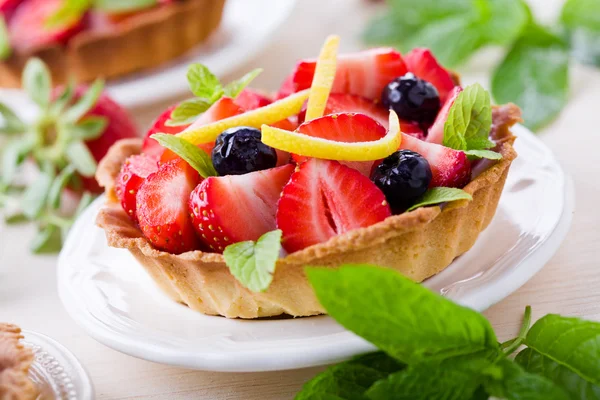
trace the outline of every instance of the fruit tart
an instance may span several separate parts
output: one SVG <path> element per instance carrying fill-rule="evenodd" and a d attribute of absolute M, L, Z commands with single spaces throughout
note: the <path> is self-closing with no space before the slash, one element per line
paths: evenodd
<path fill-rule="evenodd" d="M 0 399 L 13 400 L 32 400 L 37 398 L 39 391 L 34 384 L 28 375 L 30 367 L 34 361 L 34 355 L 31 349 L 25 346 L 20 342 L 23 338 L 20 328 L 14 325 L 5 323 L 0 323 Z"/>
<path fill-rule="evenodd" d="M 97 224 L 104 229 L 110 246 L 128 249 L 169 297 L 205 314 L 252 318 L 282 315 L 306 316 L 324 313 L 303 272 L 306 265 L 334 268 L 346 263 L 370 263 L 392 268 L 419 282 L 443 270 L 457 257 L 470 249 L 493 218 L 511 162 L 516 156 L 510 127 L 521 119 L 516 105 L 491 106 L 489 94 L 479 85 L 462 87 L 457 76 L 440 65 L 428 49 L 416 49 L 404 55 L 391 48 L 379 48 L 337 56 L 338 37 L 328 38 L 317 60 L 300 60 L 274 97 L 245 87 L 258 71 L 224 86 L 200 64 L 190 67 L 203 73 L 188 74 L 198 96 L 166 110 L 155 122 L 145 140 L 130 139 L 117 142 L 101 162 L 96 177 L 106 192 L 106 204 L 98 214 Z"/>
<path fill-rule="evenodd" d="M 0 55 L 4 59 L 0 63 L 0 87 L 19 87 L 21 73 L 26 62 L 32 56 L 41 58 L 50 68 L 54 82 L 58 84 L 65 83 L 70 76 L 81 82 L 89 82 L 99 77 L 112 78 L 158 66 L 183 54 L 206 39 L 219 26 L 225 0 L 151 0 L 147 1 L 125 0 L 98 0 L 90 1 L 68 0 L 0 0 L 0 14 L 4 23 L 0 25 L 1 44 Z"/>

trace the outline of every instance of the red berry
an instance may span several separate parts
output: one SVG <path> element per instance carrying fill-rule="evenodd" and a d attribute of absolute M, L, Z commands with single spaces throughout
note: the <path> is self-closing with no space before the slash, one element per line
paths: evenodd
<path fill-rule="evenodd" d="M 448 95 L 452 89 L 456 86 L 450 73 L 440 65 L 429 49 L 420 48 L 416 48 L 406 55 L 405 59 L 408 70 L 413 73 L 418 77 L 432 84 L 438 91 L 441 103 L 444 103 L 448 97 Z"/>
<path fill-rule="evenodd" d="M 142 148 L 142 152 L 150 156 L 159 157 L 163 153 L 164 149 L 157 141 L 151 138 L 151 136 L 157 133 L 176 134 L 186 129 L 190 125 L 169 126 L 165 123 L 170 119 L 172 111 L 177 107 L 177 105 L 173 105 L 163 112 L 153 123 L 151 127 L 146 134 Z"/>
<path fill-rule="evenodd" d="M 426 140 L 433 143 L 442 144 L 444 137 L 444 130 L 445 122 L 447 121 L 449 112 L 456 99 L 460 93 L 463 89 L 459 86 L 455 86 L 448 95 L 448 97 L 446 101 L 440 110 L 434 122 L 428 131 L 427 138 Z"/>
<path fill-rule="evenodd" d="M 206 178 L 192 193 L 189 202 L 189 211 L 192 216 L 193 226 L 201 240 L 213 251 L 221 253 L 228 244 L 249 240 L 256 240 L 263 234 L 276 228 L 275 218 L 277 205 L 283 186 L 287 183 L 294 169 L 293 165 L 289 164 L 284 166 L 250 173 L 242 175 L 232 175 Z"/>
<path fill-rule="evenodd" d="M 175 254 L 193 250 L 199 248 L 199 243 L 195 235 L 188 209 L 189 195 L 200 180 L 198 173 L 182 159 L 177 159 L 160 166 L 157 171 L 148 176 L 139 189 L 136 199 L 137 206 L 136 210 L 140 228 L 148 240 L 157 248 Z"/>
<path fill-rule="evenodd" d="M 283 246 L 289 252 L 294 252 L 325 241 L 336 235 L 342 234 L 358 228 L 370 226 L 390 216 L 391 212 L 384 195 L 370 179 L 351 168 L 345 166 L 336 161 L 311 159 L 300 165 L 284 188 L 277 210 L 277 227 L 283 231 Z"/>
<path fill-rule="evenodd" d="M 271 103 L 271 99 L 265 95 L 255 90 L 250 88 L 245 88 L 235 99 L 235 103 L 246 111 L 248 111 L 263 107 Z"/>
<path fill-rule="evenodd" d="M 156 159 L 143 154 L 130 156 L 124 163 L 118 176 L 115 183 L 115 190 L 118 197 L 124 210 L 133 221 L 138 222 L 136 211 L 136 196 L 139 188 L 146 178 L 151 174 L 155 172 L 158 168 Z"/>

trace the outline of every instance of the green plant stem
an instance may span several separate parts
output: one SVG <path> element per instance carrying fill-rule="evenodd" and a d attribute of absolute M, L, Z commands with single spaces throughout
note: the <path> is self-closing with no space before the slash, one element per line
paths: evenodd
<path fill-rule="evenodd" d="M 508 356 L 518 349 L 523 343 L 525 339 L 531 323 L 531 306 L 526 306 L 521 327 L 517 337 L 501 344 L 501 346 L 504 350 L 504 354 Z"/>
<path fill-rule="evenodd" d="M 55 215 L 51 214 L 47 214 L 43 219 L 46 223 L 54 225 L 60 228 L 66 229 L 70 228 L 72 224 L 72 220 Z"/>

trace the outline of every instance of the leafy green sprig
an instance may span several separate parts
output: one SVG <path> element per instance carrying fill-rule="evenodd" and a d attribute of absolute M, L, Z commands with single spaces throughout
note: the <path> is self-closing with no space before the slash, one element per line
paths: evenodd
<path fill-rule="evenodd" d="M 600 66 L 600 3 L 596 0 L 566 0 L 558 23 L 553 27 L 545 27 L 536 22 L 525 0 L 451 0 L 447 1 L 427 0 L 388 0 L 389 9 L 386 14 L 370 22 L 364 33 L 364 38 L 368 43 L 394 45 L 405 51 L 415 47 L 429 47 L 444 64 L 455 67 L 465 62 L 478 50 L 487 46 L 505 46 L 508 50 L 504 59 L 493 72 L 491 88 L 494 98 L 498 103 L 514 102 L 522 108 L 525 124 L 535 130 L 542 128 L 556 117 L 567 102 L 569 85 L 568 80 L 570 54 L 582 62 Z"/>
<path fill-rule="evenodd" d="M 71 81 L 55 99 L 52 95 L 52 84 L 49 70 L 41 60 L 34 58 L 27 63 L 23 73 L 23 88 L 40 110 L 39 115 L 32 124 L 25 123 L 7 106 L 0 103 L 0 114 L 3 120 L 0 126 L 0 141 L 2 145 L 0 169 L 0 208 L 4 209 L 5 223 L 12 224 L 30 221 L 37 223 L 38 231 L 31 244 L 31 250 L 36 253 L 54 252 L 59 250 L 67 232 L 76 217 L 93 199 L 93 194 L 84 191 L 75 210 L 70 209 L 63 204 L 63 195 L 67 187 L 82 192 L 82 178 L 92 178 L 96 170 L 96 161 L 84 142 L 98 138 L 103 134 L 108 122 L 104 117 L 84 116 L 94 105 L 102 92 L 104 84 L 101 80 L 95 81 L 78 100 L 74 102 L 75 86 Z M 37 166 L 37 178 L 31 182 L 23 182 L 21 174 L 26 163 Z"/>
<path fill-rule="evenodd" d="M 335 400 L 398 400 L 487 399 L 491 396 L 511 400 L 571 400 L 600 398 L 600 323 L 552 315 L 541 318 L 530 329 L 531 309 L 526 307 L 522 327 L 516 339 L 500 344 L 489 322 L 478 312 L 456 304 L 392 270 L 368 265 L 346 265 L 336 269 L 307 267 L 306 273 L 319 300 L 330 316 L 347 329 L 369 341 L 381 350 L 332 367 L 306 383 L 296 400 L 320 399 Z M 527 346 L 513 357 L 522 345 Z"/>

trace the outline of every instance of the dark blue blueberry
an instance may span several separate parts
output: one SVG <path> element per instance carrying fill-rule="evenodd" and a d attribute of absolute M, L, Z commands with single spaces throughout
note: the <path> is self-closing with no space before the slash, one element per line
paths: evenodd
<path fill-rule="evenodd" d="M 384 193 L 388 202 L 393 209 L 405 209 L 411 206 L 415 200 L 424 194 L 428 188 L 432 178 L 432 174 L 430 166 L 428 162 L 424 157 L 417 153 L 409 150 L 399 150 L 384 159 L 382 163 L 373 171 L 371 179 Z"/>
<path fill-rule="evenodd" d="M 407 74 L 394 80 L 387 84 L 382 93 L 381 101 L 384 106 L 395 111 L 400 118 L 426 124 L 432 123 L 438 114 L 440 107 L 440 100 L 438 91 L 432 84 L 417 77 L 411 73 Z"/>
<path fill-rule="evenodd" d="M 220 176 L 229 175 L 239 175 L 275 167 L 277 163 L 277 154 L 275 149 L 262 143 L 260 130 L 250 127 L 242 127 L 230 128 L 224 131 L 217 137 L 215 146 L 212 152 L 212 161 L 215 168 Z"/>

